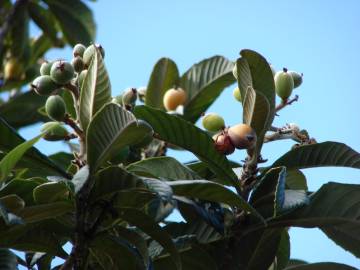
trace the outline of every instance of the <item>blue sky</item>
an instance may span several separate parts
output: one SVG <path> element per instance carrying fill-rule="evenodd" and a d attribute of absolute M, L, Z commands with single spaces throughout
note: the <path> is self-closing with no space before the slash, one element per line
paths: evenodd
<path fill-rule="evenodd" d="M 114 96 L 127 87 L 139 87 L 147 84 L 153 66 L 160 57 L 170 57 L 176 62 L 182 74 L 194 63 L 217 54 L 222 55 L 232 60 L 236 59 L 240 50 L 246 48 L 255 50 L 263 54 L 276 69 L 284 67 L 304 73 L 304 84 L 294 92 L 300 96 L 299 101 L 281 111 L 275 121 L 275 125 L 280 126 L 293 122 L 308 130 L 310 134 L 320 142 L 329 140 L 343 142 L 360 152 L 359 90 L 360 64 L 360 2 L 356 0 L 340 1 L 331 0 L 325 1 L 304 0 L 300 1 L 251 1 L 229 0 L 225 1 L 201 0 L 166 1 L 162 0 L 147 1 L 131 0 L 124 1 L 100 0 L 94 3 L 88 2 L 93 9 L 98 28 L 97 42 L 102 44 L 106 51 L 105 60 L 110 77 Z M 338 247 L 317 229 L 299 229 L 295 228 L 290 230 L 293 258 L 300 258 L 310 262 L 325 261 L 342 262 L 360 268 L 360 260 Z M 323 184 L 329 181 L 335 181 L 345 183 L 360 183 L 360 170 L 338 168 L 304 169 L 310 190 L 316 190 Z M 221 113 L 228 126 L 242 121 L 242 107 L 232 98 L 232 86 L 225 90 L 209 111 Z M 287 151 L 293 143 L 288 140 L 264 145 L 263 156 L 271 161 Z M 61 144 L 51 144 L 42 141 L 37 146 L 46 153 L 51 153 L 63 148 Z M 61 51 L 55 50 L 48 54 L 49 59 L 61 57 L 70 60 L 71 52 L 69 48 Z M 190 161 L 194 157 L 190 153 L 172 151 L 171 154 L 183 161 Z M 230 158 L 239 161 L 245 157 L 244 151 L 237 151 Z M 34 128 L 21 131 L 28 139 L 34 135 Z"/>

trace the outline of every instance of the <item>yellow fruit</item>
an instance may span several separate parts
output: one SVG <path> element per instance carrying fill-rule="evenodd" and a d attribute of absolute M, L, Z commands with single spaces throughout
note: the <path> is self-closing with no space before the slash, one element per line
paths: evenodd
<path fill-rule="evenodd" d="M 174 88 L 167 90 L 163 98 L 163 102 L 164 106 L 167 111 L 174 111 L 180 105 L 184 105 L 186 101 L 187 97 L 186 93 L 183 89 L 179 88 Z"/>
<path fill-rule="evenodd" d="M 228 134 L 234 147 L 238 149 L 249 149 L 255 146 L 256 142 L 256 134 L 255 132 L 249 125 L 245 124 L 238 124 L 233 126 L 228 129 Z"/>
<path fill-rule="evenodd" d="M 207 113 L 202 119 L 202 124 L 205 129 L 212 132 L 216 132 L 221 130 L 221 129 L 225 128 L 225 122 L 223 118 L 218 114 L 214 113 Z"/>
<path fill-rule="evenodd" d="M 5 63 L 4 70 L 4 77 L 5 81 L 18 80 L 20 80 L 23 73 L 23 69 L 22 65 L 18 59 L 16 58 L 11 58 Z"/>
<path fill-rule="evenodd" d="M 239 87 L 236 87 L 233 91 L 233 95 L 236 100 L 240 102 L 242 102 L 241 93 Z"/>

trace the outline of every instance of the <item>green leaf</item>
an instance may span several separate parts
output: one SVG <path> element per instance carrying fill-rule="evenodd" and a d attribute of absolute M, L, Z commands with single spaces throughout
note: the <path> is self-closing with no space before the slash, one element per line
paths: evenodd
<path fill-rule="evenodd" d="M 272 167 L 281 166 L 285 166 L 289 169 L 300 169 L 316 167 L 331 166 L 347 167 L 356 168 L 360 169 L 360 154 L 348 146 L 342 143 L 334 142 L 326 142 L 301 146 L 294 149 L 288 152 L 281 157 L 273 163 Z"/>
<path fill-rule="evenodd" d="M 65 91 L 62 91 L 62 96 L 66 106 L 66 110 L 70 115 L 73 119 L 77 119 L 76 108 L 75 110 L 74 100 L 73 96 L 71 92 L 67 90 L 63 90 Z"/>
<path fill-rule="evenodd" d="M 127 166 L 127 170 L 133 173 L 137 174 L 141 176 L 146 176 L 160 178 L 169 179 L 167 180 L 189 179 L 187 180 L 202 179 L 198 175 L 187 167 L 182 164 L 175 159 L 171 157 L 156 157 L 152 158 L 148 158 L 131 164 Z"/>
<path fill-rule="evenodd" d="M 17 258 L 15 254 L 8 249 L 5 249 L 1 248 L 0 251 L 0 269 L 5 270 L 12 270 L 17 269 Z"/>
<path fill-rule="evenodd" d="M 71 162 L 74 158 L 73 154 L 71 154 L 66 152 L 60 151 L 62 152 L 58 152 L 51 155 L 49 155 L 49 157 L 52 161 L 65 170 L 71 165 Z"/>
<path fill-rule="evenodd" d="M 91 11 L 82 1 L 78 0 L 64 0 L 60 1 L 54 0 L 46 0 L 51 12 L 53 13 L 60 25 L 62 31 L 65 37 L 69 43 L 73 46 L 78 43 L 82 43 L 87 45 L 94 41 L 95 37 L 95 31 L 96 26 L 94 20 L 93 15 Z"/>
<path fill-rule="evenodd" d="M 8 176 L 11 171 L 15 166 L 18 161 L 20 160 L 27 150 L 31 148 L 36 142 L 38 142 L 42 135 L 41 135 L 36 136 L 36 137 L 17 146 L 12 150 L 8 153 L 6 155 L 0 162 L 0 183 L 4 181 Z"/>
<path fill-rule="evenodd" d="M 146 267 L 148 267 L 149 263 L 149 254 L 146 239 L 133 229 L 129 228 L 126 228 L 119 226 L 116 229 L 116 235 L 124 239 L 137 249 L 137 250 L 140 254 L 143 260 Z"/>
<path fill-rule="evenodd" d="M 74 210 L 74 206 L 72 203 L 64 201 L 59 201 L 61 202 L 57 202 L 26 207 L 21 210 L 16 212 L 16 214 L 20 217 L 27 223 L 37 222 L 40 221 L 57 217 Z"/>
<path fill-rule="evenodd" d="M 275 89 L 273 75 L 270 67 L 265 58 L 255 51 L 247 50 L 243 50 L 240 52 L 241 56 L 237 61 L 237 69 L 238 85 L 242 97 L 244 97 L 243 104 L 244 109 L 243 114 L 244 122 L 250 125 L 255 129 L 257 136 L 257 154 L 259 154 L 263 143 L 264 135 L 272 123 L 275 113 Z"/>
<path fill-rule="evenodd" d="M 146 121 L 152 126 L 160 139 L 181 147 L 193 153 L 201 160 L 206 163 L 209 168 L 216 173 L 223 183 L 229 185 L 233 185 L 239 189 L 239 185 L 238 180 L 225 156 L 216 151 L 212 138 L 204 131 L 190 123 L 176 116 L 145 106 L 137 106 L 134 113 L 137 117 Z"/>
<path fill-rule="evenodd" d="M 53 46 L 53 44 L 51 40 L 46 34 L 43 33 L 31 41 L 31 49 L 32 53 L 29 62 L 35 64 L 39 58 L 43 57 L 46 52 Z M 39 73 L 39 70 L 40 66 L 36 64 L 37 69 L 36 70 L 36 77 Z"/>
<path fill-rule="evenodd" d="M 17 211 L 24 208 L 25 204 L 25 201 L 15 194 L 11 194 L 1 197 L 0 198 L 0 204 L 1 204 L 8 210 L 12 212 Z"/>
<path fill-rule="evenodd" d="M 290 259 L 290 239 L 289 234 L 287 229 L 284 229 L 281 234 L 281 237 L 276 256 L 276 263 L 273 264 L 274 266 L 273 270 L 281 270 L 285 268 L 287 266 Z"/>
<path fill-rule="evenodd" d="M 181 196 L 192 197 L 204 200 L 216 202 L 223 203 L 227 204 L 233 207 L 237 207 L 253 214 L 262 220 L 264 220 L 259 213 L 249 204 L 240 196 L 236 194 L 227 188 L 220 184 L 205 180 L 179 180 L 177 181 L 169 181 L 167 182 L 173 190 L 174 194 Z"/>
<path fill-rule="evenodd" d="M 43 180 L 39 181 L 41 179 L 14 179 L 5 184 L 0 190 L 0 197 L 7 196 L 7 195 L 14 194 L 18 196 L 24 200 L 26 206 L 32 205 L 34 204 L 33 195 L 33 189 L 40 184 L 46 181 Z"/>
<path fill-rule="evenodd" d="M 356 268 L 343 264 L 327 262 L 322 262 L 324 263 L 315 263 L 303 265 L 300 265 L 287 267 L 283 270 L 356 270 Z"/>
<path fill-rule="evenodd" d="M 180 257 L 176 248 L 169 234 L 165 232 L 163 228 L 162 228 L 157 224 L 148 216 L 142 212 L 138 210 L 130 208 L 123 208 L 120 213 L 120 217 L 127 221 L 132 225 L 137 227 L 156 241 L 163 246 L 166 251 L 170 253 L 173 262 L 175 267 L 180 270 L 182 269 Z"/>
<path fill-rule="evenodd" d="M 28 2 L 28 8 L 29 14 L 31 18 L 42 31 L 55 43 L 57 42 L 57 35 L 56 22 L 53 16 L 49 11 L 49 10 L 36 3 L 32 2 Z"/>
<path fill-rule="evenodd" d="M 308 190 L 306 177 L 305 176 L 300 170 L 296 169 L 291 169 L 293 170 L 287 170 L 286 181 L 286 188 L 294 190 L 303 190 L 307 191 Z"/>
<path fill-rule="evenodd" d="M 179 74 L 178 69 L 175 62 L 168 58 L 161 58 L 155 65 L 151 74 L 149 82 L 147 88 L 145 99 L 145 104 L 152 107 L 164 109 L 163 101 L 163 97 L 166 91 L 176 85 L 179 79 Z"/>
<path fill-rule="evenodd" d="M 180 86 L 187 92 L 187 102 L 184 111 L 184 118 L 191 122 L 195 122 L 200 118 L 201 114 L 205 112 L 227 86 L 234 84 L 235 80 L 232 74 L 234 63 L 221 56 L 214 56 L 204 60 L 194 65 L 182 75 L 180 82 Z"/>
<path fill-rule="evenodd" d="M 180 253 L 181 261 L 182 261 L 183 269 L 190 270 L 217 270 L 218 268 L 213 258 L 204 250 L 199 246 L 195 246 L 188 250 Z M 156 270 L 165 270 L 172 269 L 172 265 L 169 257 L 161 257 L 154 261 L 154 266 Z"/>
<path fill-rule="evenodd" d="M 18 164 L 18 167 L 22 168 L 26 168 L 30 171 L 36 172 L 37 175 L 60 175 L 68 178 L 68 174 L 35 148 L 31 147 L 25 154 Z M 0 152 L 9 153 L 11 150 L 25 141 L 19 134 L 0 117 L 0 132 L 1 136 L 0 145 Z"/>
<path fill-rule="evenodd" d="M 233 248 L 233 257 L 236 264 L 240 267 L 237 269 L 260 270 L 268 269 L 273 262 L 277 254 L 278 249 L 281 238 L 282 229 L 269 229 L 255 232 L 247 235 L 240 239 Z"/>
<path fill-rule="evenodd" d="M 96 52 L 93 57 L 87 73 L 84 79 L 83 83 L 81 87 L 80 102 L 80 113 L 79 117 L 82 129 L 86 132 L 89 125 L 96 113 L 107 103 L 111 101 L 111 90 L 110 81 L 99 49 L 95 47 Z"/>
<path fill-rule="evenodd" d="M 40 185 L 35 188 L 34 187 L 33 193 L 34 201 L 39 204 L 43 204 L 50 203 L 58 201 L 63 201 L 68 199 L 70 191 L 66 183 L 62 182 L 48 182 Z"/>
<path fill-rule="evenodd" d="M 334 183 L 331 182 L 322 186 L 318 191 L 311 195 L 309 204 L 288 214 L 279 217 L 269 222 L 269 226 L 294 226 L 310 228 L 314 227 L 318 227 L 323 230 L 327 235 L 339 245 L 359 258 L 360 255 L 358 247 L 360 231 L 360 212 L 357 210 L 360 203 L 360 185 Z"/>
<path fill-rule="evenodd" d="M 111 157 L 119 152 L 124 147 L 138 142 L 148 134 L 148 130 L 143 126 L 138 126 L 136 119 L 131 113 L 124 109 L 120 105 L 113 103 L 109 103 L 100 110 L 95 116 L 88 129 L 87 138 L 87 151 L 88 149 L 87 157 L 91 172 L 94 171 L 105 162 L 111 159 Z"/>
<path fill-rule="evenodd" d="M 47 120 L 48 118 L 40 114 L 38 111 L 46 102 L 46 97 L 37 95 L 34 91 L 26 91 L 18 94 L 13 97 L 6 102 L 0 105 L 0 114 L 9 124 L 15 128 L 18 128 L 33 124 L 38 122 Z"/>
<path fill-rule="evenodd" d="M 110 256 L 113 262 L 117 269 L 126 269 L 133 270 L 144 269 L 144 264 L 138 253 L 133 248 L 130 244 L 126 242 L 122 239 L 118 237 L 107 234 L 101 234 L 96 236 L 96 237 L 91 243 L 91 250 L 100 250 L 104 252 Z"/>
<path fill-rule="evenodd" d="M 0 201 L 0 218 L 2 218 L 3 219 L 6 226 L 17 225 L 23 224 L 24 223 L 22 219 L 19 217 L 11 213 L 9 213 L 5 206 L 4 207 Z"/>

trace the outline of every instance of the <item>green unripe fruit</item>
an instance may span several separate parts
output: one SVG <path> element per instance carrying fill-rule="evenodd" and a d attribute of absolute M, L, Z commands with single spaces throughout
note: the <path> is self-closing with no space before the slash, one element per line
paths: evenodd
<path fill-rule="evenodd" d="M 131 105 L 135 104 L 135 103 L 137 99 L 137 90 L 135 88 L 131 88 L 126 90 L 125 91 L 122 96 L 122 101 L 124 105 Z"/>
<path fill-rule="evenodd" d="M 236 87 L 233 91 L 233 95 L 236 100 L 240 102 L 242 102 L 241 93 L 239 87 Z"/>
<path fill-rule="evenodd" d="M 45 105 L 45 109 L 49 117 L 54 120 L 59 121 L 63 121 L 65 117 L 66 111 L 66 106 L 64 101 L 62 97 L 57 95 L 53 95 L 55 96 L 50 96 L 47 100 Z"/>
<path fill-rule="evenodd" d="M 83 70 L 78 76 L 78 85 L 81 89 L 84 80 L 88 71 L 87 70 Z"/>
<path fill-rule="evenodd" d="M 289 73 L 292 77 L 294 82 L 294 88 L 295 88 L 299 87 L 302 83 L 303 79 L 303 75 L 301 72 L 301 74 L 297 72 L 293 71 L 289 71 Z"/>
<path fill-rule="evenodd" d="M 66 84 L 72 80 L 75 74 L 74 71 L 74 67 L 68 62 L 66 62 L 61 60 L 59 61 L 54 62 L 51 68 L 50 73 L 51 78 L 57 83 L 62 85 Z"/>
<path fill-rule="evenodd" d="M 48 123 L 44 123 L 41 128 L 41 132 L 45 132 L 45 134 L 43 138 L 48 141 L 55 141 L 64 140 L 69 134 L 68 130 L 61 124 L 58 122 L 46 122 Z"/>
<path fill-rule="evenodd" d="M 42 63 L 40 67 L 40 74 L 43 75 L 50 75 L 50 71 L 53 63 L 52 62 L 48 62 L 46 61 Z"/>
<path fill-rule="evenodd" d="M 76 44 L 73 49 L 73 56 L 76 57 L 78 56 L 83 57 L 84 51 L 85 53 L 86 47 L 82 44 Z"/>
<path fill-rule="evenodd" d="M 237 67 L 236 62 L 232 71 L 234 77 L 238 80 L 237 69 Z"/>
<path fill-rule="evenodd" d="M 202 124 L 205 129 L 212 132 L 216 132 L 221 130 L 225 128 L 225 122 L 223 118 L 218 114 L 214 113 L 207 113 L 202 119 Z"/>
<path fill-rule="evenodd" d="M 103 59 L 105 55 L 105 52 L 102 46 L 98 44 L 93 44 L 86 48 L 86 49 L 83 55 L 83 60 L 87 68 L 90 64 L 93 56 L 95 53 L 97 47 L 98 51 L 99 49 Z"/>
<path fill-rule="evenodd" d="M 53 81 L 49 75 L 43 75 L 34 79 L 33 83 L 31 85 L 32 88 L 37 94 L 42 95 L 49 95 L 59 88 L 57 84 Z"/>
<path fill-rule="evenodd" d="M 129 146 L 124 146 L 119 152 L 114 155 L 110 161 L 114 164 L 118 164 L 124 162 L 127 158 L 129 156 L 130 150 Z"/>
<path fill-rule="evenodd" d="M 290 96 L 294 87 L 294 83 L 293 79 L 291 75 L 287 70 L 285 67 L 282 71 L 277 72 L 274 79 L 275 81 L 275 87 L 277 95 L 283 100 L 287 100 Z"/>
<path fill-rule="evenodd" d="M 73 58 L 71 63 L 76 73 L 77 72 L 81 72 L 84 68 L 84 64 L 83 60 L 80 56 L 76 56 L 78 57 Z"/>

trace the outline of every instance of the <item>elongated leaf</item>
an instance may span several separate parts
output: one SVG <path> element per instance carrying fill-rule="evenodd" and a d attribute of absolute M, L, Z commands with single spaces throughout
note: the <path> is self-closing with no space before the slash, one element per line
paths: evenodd
<path fill-rule="evenodd" d="M 351 252 L 356 256 L 360 256 L 358 247 L 360 231 L 360 213 L 359 209 L 360 199 L 360 185 L 344 184 L 330 182 L 330 183 L 323 185 L 317 192 L 310 196 L 310 203 L 291 213 L 277 218 L 270 222 L 269 222 L 271 226 L 287 226 L 312 227 L 318 227 L 330 236 L 331 239 L 344 248 Z"/>
<path fill-rule="evenodd" d="M 43 204 L 50 203 L 58 201 L 63 201 L 68 199 L 70 191 L 69 190 L 68 186 L 63 182 L 48 182 L 43 184 L 42 184 L 33 189 L 33 193 L 34 201 L 39 204 Z"/>
<path fill-rule="evenodd" d="M 273 163 L 272 167 L 277 166 L 285 166 L 289 169 L 295 168 L 299 169 L 316 167 L 331 166 L 335 166 L 356 168 L 360 169 L 360 154 L 348 146 L 342 143 L 334 142 L 328 141 L 330 142 L 326 142 L 309 145 L 301 146 L 294 149 L 288 152 L 281 157 Z"/>
<path fill-rule="evenodd" d="M 141 175 L 159 178 L 162 178 L 170 180 L 187 179 L 191 180 L 196 179 L 202 179 L 198 175 L 187 167 L 182 164 L 175 159 L 171 157 L 156 157 L 152 158 L 145 159 L 131 164 L 126 169 L 136 174 Z"/>
<path fill-rule="evenodd" d="M 20 160 L 27 150 L 31 148 L 36 142 L 38 142 L 42 135 L 39 135 L 34 138 L 19 145 L 9 152 L 0 162 L 0 183 L 5 180 L 8 175 L 15 166 L 18 161 Z"/>
<path fill-rule="evenodd" d="M 356 270 L 356 268 L 349 266 L 344 264 L 327 262 L 322 262 L 324 263 L 315 263 L 303 265 L 300 265 L 287 267 L 283 270 Z"/>
<path fill-rule="evenodd" d="M 183 268 L 187 270 L 217 270 L 218 268 L 213 258 L 204 250 L 199 246 L 197 246 L 190 249 L 180 253 L 181 260 L 183 265 Z M 165 270 L 172 269 L 172 265 L 169 257 L 162 257 L 154 261 L 154 265 L 156 270 Z"/>
<path fill-rule="evenodd" d="M 303 190 L 307 191 L 308 190 L 306 177 L 305 176 L 300 170 L 296 169 L 291 169 L 293 170 L 287 170 L 286 181 L 286 188 L 294 190 Z"/>
<path fill-rule="evenodd" d="M 42 115 L 37 110 L 44 105 L 46 101 L 46 97 L 38 95 L 33 91 L 26 91 L 25 93 L 20 93 L 6 102 L 0 105 L 0 114 L 12 127 L 17 128 L 22 127 L 36 123 L 40 121 L 44 121 L 48 119 L 48 118 Z"/>
<path fill-rule="evenodd" d="M 2 219 L 4 222 L 6 226 L 15 225 L 17 225 L 24 224 L 23 220 L 19 217 L 9 212 L 4 205 L 0 202 L 0 220 Z"/>
<path fill-rule="evenodd" d="M 128 243 L 122 239 L 118 237 L 106 234 L 102 234 L 97 236 L 92 242 L 91 247 L 94 250 L 100 250 L 106 253 L 110 256 L 116 267 L 116 269 L 127 269 L 131 270 L 144 269 L 144 264 L 142 259 L 134 248 Z"/>
<path fill-rule="evenodd" d="M 23 200 L 18 196 L 15 194 L 11 194 L 6 196 L 0 197 L 0 204 L 1 204 L 8 210 L 12 212 L 17 211 L 23 208 L 24 208 L 25 204 L 24 200 Z"/>
<path fill-rule="evenodd" d="M 149 123 L 158 135 L 160 139 L 181 147 L 193 153 L 201 160 L 206 163 L 209 168 L 216 173 L 224 184 L 238 186 L 238 180 L 225 156 L 216 151 L 212 138 L 204 131 L 190 123 L 176 116 L 168 114 L 159 110 L 144 106 L 137 106 L 135 109 L 135 114 L 138 118 L 143 119 Z"/>
<path fill-rule="evenodd" d="M 175 62 L 168 58 L 161 58 L 155 65 L 151 74 L 149 82 L 147 88 L 145 99 L 145 104 L 152 107 L 164 109 L 163 101 L 163 97 L 166 91 L 176 85 L 179 79 L 179 74 L 178 69 Z"/>
<path fill-rule="evenodd" d="M 86 131 L 91 121 L 97 112 L 107 103 L 111 101 L 111 90 L 110 81 L 99 49 L 95 47 L 96 52 L 93 57 L 87 73 L 85 77 L 81 88 L 80 103 L 80 113 L 79 117 L 81 125 L 84 131 Z"/>
<path fill-rule="evenodd" d="M 233 207 L 237 207 L 253 214 L 259 218 L 263 220 L 260 214 L 253 208 L 241 197 L 233 192 L 222 185 L 210 181 L 204 180 L 194 180 L 190 181 L 186 180 L 180 180 L 176 181 L 168 181 L 167 183 L 171 186 L 173 190 L 175 195 L 183 196 L 192 197 L 204 200 L 222 203 L 225 203 Z"/>
<path fill-rule="evenodd" d="M 191 122 L 196 122 L 207 109 L 216 99 L 226 87 L 234 83 L 235 80 L 232 74 L 234 63 L 221 56 L 214 56 L 204 60 L 194 65 L 182 75 L 180 82 L 180 86 L 185 90 L 188 96 L 184 112 L 184 118 Z"/>
<path fill-rule="evenodd" d="M 242 97 L 246 97 L 243 100 L 243 105 L 244 109 L 243 114 L 244 122 L 250 124 L 255 130 L 257 134 L 257 154 L 259 154 L 261 149 L 265 133 L 272 123 L 275 113 L 275 90 L 274 81 L 271 69 L 265 58 L 255 51 L 247 50 L 243 50 L 240 52 L 241 56 L 237 61 L 237 72 L 238 84 Z"/>
<path fill-rule="evenodd" d="M 68 178 L 68 174 L 35 148 L 31 147 L 25 154 L 18 164 L 20 168 L 28 168 L 29 171 L 33 171 L 37 173 L 37 175 L 60 175 Z M 0 117 L 0 132 L 1 136 L 0 143 L 0 152 L 8 153 L 14 148 L 19 145 L 25 141 L 19 134 Z"/>
<path fill-rule="evenodd" d="M 133 144 L 139 141 L 147 135 L 148 135 L 148 129 L 143 126 L 138 126 L 135 117 L 129 112 L 117 104 L 109 103 L 98 112 L 89 126 L 87 136 L 87 151 L 88 149 L 87 157 L 91 172 L 94 171 L 106 161 L 110 160 L 113 155 L 118 153 L 123 147 Z"/>
<path fill-rule="evenodd" d="M 284 229 L 281 234 L 281 237 L 276 256 L 276 263 L 273 265 L 276 266 L 272 269 L 275 270 L 281 270 L 285 268 L 288 264 L 290 257 L 290 237 L 287 229 Z"/>
<path fill-rule="evenodd" d="M 49 157 L 52 161 L 65 170 L 71 165 L 71 162 L 74 158 L 73 154 L 72 154 L 65 152 L 58 152 L 56 153 L 49 156 Z"/>
<path fill-rule="evenodd" d="M 5 270 L 12 270 L 17 269 L 17 258 L 15 254 L 8 249 L 5 249 L 1 248 L 0 251 L 0 269 Z"/>
<path fill-rule="evenodd" d="M 82 43 L 87 45 L 94 41 L 95 35 L 95 25 L 92 12 L 82 1 L 78 0 L 64 0 L 60 1 L 54 0 L 46 0 L 46 2 L 59 23 L 63 33 L 68 42 L 73 46 L 78 43 Z"/>
<path fill-rule="evenodd" d="M 156 241 L 164 247 L 166 251 L 170 253 L 173 262 L 176 269 L 181 270 L 182 268 L 181 264 L 181 260 L 177 250 L 169 234 L 165 232 L 163 228 L 162 228 L 157 224 L 148 216 L 142 212 L 138 210 L 129 208 L 124 208 L 120 214 L 121 218 L 127 221 L 132 225 L 137 227 Z"/>
<path fill-rule="evenodd" d="M 49 11 L 49 10 L 43 7 L 36 3 L 30 2 L 28 5 L 29 14 L 31 18 L 44 33 L 51 38 L 52 41 L 56 43 L 57 41 L 57 33 L 56 24 L 55 20 L 53 16 Z"/>

